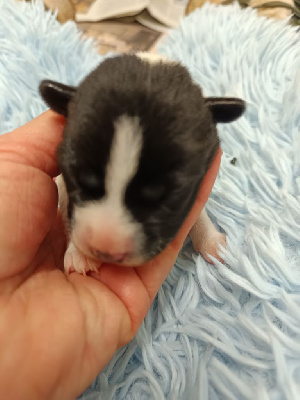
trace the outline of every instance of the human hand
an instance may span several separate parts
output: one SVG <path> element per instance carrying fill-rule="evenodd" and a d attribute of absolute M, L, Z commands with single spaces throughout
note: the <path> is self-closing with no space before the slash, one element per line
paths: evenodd
<path fill-rule="evenodd" d="M 57 204 L 57 188 L 52 178 L 59 173 L 56 161 L 56 148 L 61 139 L 65 121 L 63 117 L 48 111 L 21 128 L 0 137 L 0 355 L 0 399 L 29 399 L 74 399 L 92 382 L 117 349 L 131 340 L 142 322 L 158 290 L 172 268 L 184 240 L 207 200 L 219 169 L 221 154 L 220 150 L 204 180 L 194 206 L 174 241 L 155 259 L 137 268 L 126 268 L 106 264 L 102 265 L 99 273 L 86 276 L 74 273 L 67 276 L 62 272 L 64 251 L 66 246 L 63 227 Z"/>

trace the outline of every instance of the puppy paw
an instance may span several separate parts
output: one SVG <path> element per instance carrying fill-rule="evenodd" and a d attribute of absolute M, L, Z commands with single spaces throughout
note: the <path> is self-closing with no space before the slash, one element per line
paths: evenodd
<path fill-rule="evenodd" d="M 201 253 L 205 260 L 211 264 L 213 264 L 213 260 L 209 257 L 211 256 L 215 258 L 223 263 L 224 261 L 220 256 L 219 254 L 220 246 L 225 247 L 226 247 L 226 238 L 225 234 L 216 231 L 212 234 L 205 237 L 205 239 L 201 238 L 202 240 L 197 241 L 193 243 L 195 251 Z"/>
<path fill-rule="evenodd" d="M 76 272 L 80 273 L 84 275 L 89 271 L 98 272 L 99 266 L 100 268 L 101 262 L 99 261 L 95 261 L 88 258 L 84 255 L 71 243 L 70 243 L 66 251 L 64 258 L 64 270 L 66 274 L 70 274 L 72 272 Z"/>

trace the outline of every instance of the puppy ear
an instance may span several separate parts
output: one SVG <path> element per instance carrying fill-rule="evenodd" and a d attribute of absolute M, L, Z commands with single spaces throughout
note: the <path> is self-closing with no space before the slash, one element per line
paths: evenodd
<path fill-rule="evenodd" d="M 237 119 L 242 115 L 245 110 L 245 103 L 242 99 L 236 98 L 225 98 L 227 97 L 221 98 L 209 97 L 205 98 L 205 102 L 208 106 L 212 114 L 213 118 L 216 123 L 228 123 L 233 121 Z"/>
<path fill-rule="evenodd" d="M 77 89 L 74 87 L 65 85 L 54 81 L 48 80 L 43 80 L 40 85 L 39 88 L 40 93 L 43 99 L 50 108 L 56 112 L 65 116 L 67 116 L 68 103 L 74 95 Z"/>

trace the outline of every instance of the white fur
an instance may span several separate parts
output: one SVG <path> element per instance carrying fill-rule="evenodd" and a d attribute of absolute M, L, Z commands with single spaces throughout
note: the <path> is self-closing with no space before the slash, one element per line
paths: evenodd
<path fill-rule="evenodd" d="M 208 263 L 213 263 L 211 256 L 221 261 L 223 261 L 219 254 L 220 246 L 226 247 L 226 237 L 223 233 L 219 232 L 209 218 L 204 207 L 195 223 L 190 232 L 190 237 L 192 241 L 195 251 L 200 252 L 205 259 Z"/>
<path fill-rule="evenodd" d="M 86 272 L 90 271 L 97 272 L 102 262 L 97 261 L 85 256 L 71 241 L 68 246 L 67 250 L 64 256 L 64 269 L 67 274 L 73 271 L 86 275 Z"/>
<path fill-rule="evenodd" d="M 123 114 L 115 123 L 115 129 L 110 156 L 107 166 L 105 179 L 106 197 L 107 202 L 111 203 L 119 207 L 123 202 L 126 187 L 137 171 L 142 147 L 142 135 L 141 128 L 138 117 L 130 117 Z"/>
<path fill-rule="evenodd" d="M 169 64 L 173 64 L 176 62 L 174 61 L 173 61 L 164 56 L 158 54 L 145 52 L 137 52 L 135 55 L 141 59 L 151 64 L 165 63 Z"/>
<path fill-rule="evenodd" d="M 68 226 L 68 215 L 67 217 L 68 211 L 67 213 L 68 205 L 68 196 L 66 187 L 65 182 L 62 175 L 60 174 L 55 180 L 58 189 L 59 201 L 59 205 L 63 220 L 65 228 L 69 227 Z M 68 229 L 66 229 L 66 234 L 69 234 Z"/>

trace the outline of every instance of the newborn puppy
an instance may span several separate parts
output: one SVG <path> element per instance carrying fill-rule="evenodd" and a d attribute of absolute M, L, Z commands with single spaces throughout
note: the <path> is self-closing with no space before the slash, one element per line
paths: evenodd
<path fill-rule="evenodd" d="M 225 98 L 204 98 L 200 88 L 192 79 L 187 69 L 178 63 L 153 54 L 139 53 L 135 55 L 123 55 L 104 60 L 77 88 L 50 81 L 43 81 L 40 86 L 40 93 L 47 104 L 55 111 L 67 117 L 62 142 L 58 148 L 57 157 L 61 175 L 57 178 L 60 206 L 67 230 L 69 242 L 64 261 L 65 272 L 77 271 L 84 274 L 90 270 L 97 271 L 103 261 L 129 266 L 137 266 L 159 254 L 174 238 L 194 203 L 202 181 L 219 147 L 216 123 L 233 121 L 244 112 L 244 103 L 241 99 Z M 219 241 L 225 243 L 224 236 L 217 232 L 203 211 L 191 233 L 195 248 L 209 260 L 207 252 L 216 254 Z"/>

